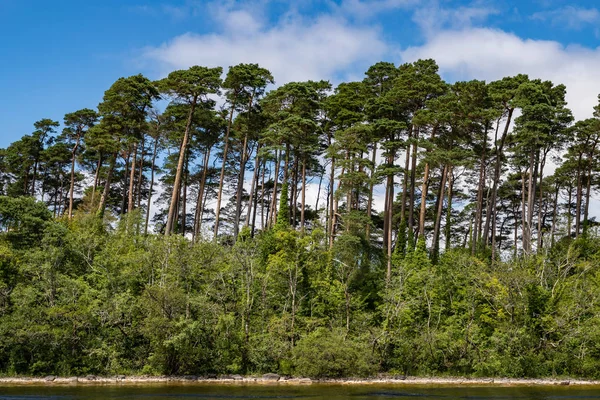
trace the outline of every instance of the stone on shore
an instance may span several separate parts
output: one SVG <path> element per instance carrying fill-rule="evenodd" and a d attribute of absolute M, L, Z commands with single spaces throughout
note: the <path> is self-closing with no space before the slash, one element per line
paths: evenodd
<path fill-rule="evenodd" d="M 276 382 L 274 381 L 279 381 L 280 377 L 278 374 L 271 373 L 267 373 L 262 376 L 262 380 L 271 381 Z"/>

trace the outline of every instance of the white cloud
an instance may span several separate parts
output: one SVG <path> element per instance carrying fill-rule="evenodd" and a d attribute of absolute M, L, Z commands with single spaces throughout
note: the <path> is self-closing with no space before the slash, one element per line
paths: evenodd
<path fill-rule="evenodd" d="M 498 14 L 500 12 L 494 7 L 482 4 L 449 8 L 440 7 L 438 3 L 434 1 L 428 5 L 415 10 L 412 20 L 421 28 L 424 35 L 429 38 L 443 30 L 450 29 L 463 29 L 482 23 L 492 15 Z"/>
<path fill-rule="evenodd" d="M 374 60 L 380 59 L 387 52 L 387 45 L 380 39 L 378 28 L 350 26 L 345 20 L 326 15 L 309 20 L 296 15 L 287 15 L 274 26 L 264 27 L 259 18 L 248 10 L 223 8 L 214 14 L 223 27 L 222 32 L 202 35 L 187 33 L 157 47 L 146 48 L 143 55 L 146 60 L 157 63 L 162 74 L 178 69 L 187 68 L 193 65 L 220 66 L 226 67 L 240 63 L 255 62 L 271 70 L 278 84 L 296 80 L 319 79 L 332 79 L 339 73 L 344 73 L 350 70 L 357 64 L 365 68 Z"/>
<path fill-rule="evenodd" d="M 179 5 L 173 5 L 165 2 L 160 4 L 152 5 L 147 5 L 149 4 L 132 6 L 128 7 L 129 12 L 157 17 L 166 16 L 173 20 L 177 21 L 192 17 L 199 15 L 203 5 L 199 2 L 192 0 L 188 0 Z"/>
<path fill-rule="evenodd" d="M 447 30 L 439 32 L 422 46 L 408 48 L 402 52 L 402 61 L 411 61 L 421 58 L 434 58 L 439 64 L 441 73 L 454 79 L 476 79 L 493 80 L 520 73 L 529 74 L 531 78 L 551 79 L 555 84 L 564 83 L 567 87 L 567 99 L 575 117 L 580 119 L 589 117 L 600 93 L 600 76 L 597 72 L 600 68 L 600 48 L 592 49 L 574 45 L 564 46 L 557 42 L 525 39 L 504 31 L 486 28 L 468 28 L 461 30 Z"/>
<path fill-rule="evenodd" d="M 530 19 L 545 21 L 550 21 L 555 26 L 562 26 L 568 29 L 579 30 L 585 26 L 591 24 L 597 24 L 600 20 L 600 11 L 595 8 L 583 8 L 572 6 L 567 6 L 562 8 L 550 11 L 535 12 Z"/>
<path fill-rule="evenodd" d="M 419 0 L 343 0 L 339 5 L 333 4 L 332 7 L 333 12 L 337 12 L 360 19 L 367 19 L 384 12 L 407 7 L 412 5 L 419 4 Z"/>

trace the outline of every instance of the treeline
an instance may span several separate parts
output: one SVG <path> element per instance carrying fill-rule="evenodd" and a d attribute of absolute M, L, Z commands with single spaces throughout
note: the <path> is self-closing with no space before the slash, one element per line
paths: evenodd
<path fill-rule="evenodd" d="M 65 115 L 62 132 L 57 121 L 46 119 L 35 122 L 35 131 L 0 151 L 0 371 L 9 374 L 102 374 L 125 373 L 187 374 L 276 372 L 312 376 L 370 375 L 374 373 L 533 376 L 566 375 L 596 377 L 600 368 L 598 260 L 600 241 L 594 236 L 590 205 L 599 170 L 595 157 L 600 134 L 600 105 L 594 109 L 594 117 L 575 123 L 565 100 L 566 87 L 520 75 L 492 82 L 443 82 L 433 59 L 396 66 L 382 61 L 369 68 L 363 81 L 340 84 L 334 91 L 326 81 L 292 82 L 267 92 L 274 80 L 269 71 L 254 64 L 232 66 L 222 80 L 222 68 L 191 67 L 154 82 L 140 75 L 119 79 L 108 89 L 97 110 L 84 109 Z M 318 197 L 308 205 L 308 189 Z M 383 199 L 383 210 L 374 206 Z"/>

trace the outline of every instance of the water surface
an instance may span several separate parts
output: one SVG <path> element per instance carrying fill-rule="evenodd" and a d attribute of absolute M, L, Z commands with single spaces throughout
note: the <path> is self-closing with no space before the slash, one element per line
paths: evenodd
<path fill-rule="evenodd" d="M 299 386 L 274 385 L 270 386 L 242 385 L 221 386 L 205 385 L 176 385 L 156 384 L 158 385 L 134 386 L 13 386 L 0 387 L 0 400 L 76 400 L 117 399 L 121 400 L 136 399 L 159 400 L 194 399 L 204 400 L 243 399 L 267 399 L 332 400 L 339 399 L 362 400 L 406 399 L 425 400 L 432 399 L 441 400 L 463 399 L 468 400 L 483 400 L 487 399 L 498 400 L 508 399 L 535 400 L 600 399 L 600 388 L 593 387 L 442 387 L 385 385 L 371 386 L 321 385 Z"/>

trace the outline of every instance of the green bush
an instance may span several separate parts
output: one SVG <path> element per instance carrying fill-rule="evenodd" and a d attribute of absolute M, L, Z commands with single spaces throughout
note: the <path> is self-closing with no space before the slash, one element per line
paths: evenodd
<path fill-rule="evenodd" d="M 319 328 L 299 341 L 293 352 L 295 371 L 296 375 L 317 378 L 333 378 L 357 376 L 369 376 L 374 374 L 377 370 L 372 351 L 367 343 L 354 339 L 347 338 L 342 330 L 327 330 L 323 328 Z"/>

